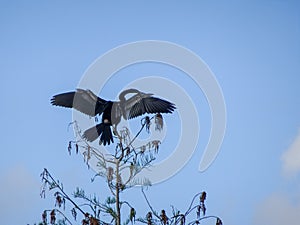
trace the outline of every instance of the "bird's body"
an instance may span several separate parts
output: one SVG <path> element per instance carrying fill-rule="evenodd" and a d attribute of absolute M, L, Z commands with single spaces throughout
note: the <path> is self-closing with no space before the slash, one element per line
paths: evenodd
<path fill-rule="evenodd" d="M 111 126 L 117 126 L 120 122 L 122 117 L 126 120 L 140 116 L 146 113 L 172 113 L 175 108 L 174 104 L 162 99 L 151 96 L 154 94 L 147 94 L 134 89 L 129 89 L 122 92 L 119 96 L 119 101 L 107 101 L 97 96 L 90 90 L 77 89 L 75 92 L 69 92 L 53 96 L 51 100 L 52 105 L 60 106 L 69 108 L 73 108 L 83 113 L 93 117 L 102 115 L 102 119 L 101 123 L 85 131 L 83 137 L 87 140 L 92 142 L 100 136 L 100 142 L 105 145 L 113 142 L 113 138 L 111 130 Z M 135 94 L 126 100 L 125 96 L 131 93 Z"/>

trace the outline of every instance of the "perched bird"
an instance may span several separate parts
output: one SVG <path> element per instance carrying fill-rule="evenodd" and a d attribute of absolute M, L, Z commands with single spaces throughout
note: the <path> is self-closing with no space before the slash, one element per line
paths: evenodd
<path fill-rule="evenodd" d="M 96 96 L 91 90 L 76 89 L 76 91 L 59 94 L 54 96 L 51 100 L 52 105 L 65 107 L 69 108 L 73 108 L 85 114 L 93 117 L 102 115 L 102 120 L 100 124 L 90 128 L 84 132 L 83 136 L 86 140 L 91 142 L 95 140 L 100 136 L 100 142 L 104 145 L 109 144 L 114 141 L 111 129 L 111 125 L 115 128 L 120 122 L 122 117 L 126 120 L 140 116 L 146 113 L 152 114 L 153 113 L 172 113 L 176 107 L 174 104 L 162 99 L 152 96 L 153 94 L 144 93 L 136 89 L 127 89 L 120 93 L 119 97 L 119 101 L 108 101 Z M 128 94 L 135 94 L 127 99 L 124 97 Z"/>

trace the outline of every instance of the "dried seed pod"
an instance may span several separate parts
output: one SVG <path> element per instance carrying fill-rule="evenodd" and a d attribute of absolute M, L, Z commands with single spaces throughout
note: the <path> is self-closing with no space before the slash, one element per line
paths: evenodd
<path fill-rule="evenodd" d="M 114 171 L 112 167 L 108 167 L 107 170 L 107 178 L 108 182 L 111 182 L 113 179 L 113 175 Z"/>
<path fill-rule="evenodd" d="M 163 128 L 163 118 L 161 114 L 159 113 L 158 112 L 155 116 L 155 130 L 157 130 L 161 131 Z"/>

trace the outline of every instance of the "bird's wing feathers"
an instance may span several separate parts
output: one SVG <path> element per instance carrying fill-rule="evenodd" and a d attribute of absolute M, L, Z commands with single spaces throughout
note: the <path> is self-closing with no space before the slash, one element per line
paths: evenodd
<path fill-rule="evenodd" d="M 51 100 L 51 104 L 56 106 L 60 106 L 70 108 L 74 107 L 73 106 L 73 101 L 75 93 L 76 92 L 67 92 L 69 93 L 60 94 L 53 96 Z"/>
<path fill-rule="evenodd" d="M 92 116 L 100 115 L 104 112 L 107 112 L 104 119 L 111 121 L 110 117 L 117 118 L 113 123 L 119 123 L 119 120 L 122 114 L 125 119 L 131 119 L 142 115 L 146 113 L 172 113 L 176 107 L 174 104 L 162 99 L 156 97 L 152 97 L 151 94 L 139 93 L 124 102 L 114 102 L 114 106 L 113 109 L 109 109 L 112 103 L 111 101 L 107 101 L 98 97 L 93 92 L 89 90 L 77 89 L 76 92 L 69 92 L 61 94 L 55 95 L 51 100 L 52 105 L 60 106 L 69 108 L 73 108 L 87 115 Z"/>
<path fill-rule="evenodd" d="M 106 107 L 108 102 L 98 97 L 92 92 L 89 90 L 76 89 L 78 90 L 75 92 L 71 92 L 55 95 L 51 100 L 51 104 L 53 105 L 65 107 L 69 108 L 73 108 L 81 112 L 90 116 L 94 116 L 98 114 L 100 115 Z"/>
<path fill-rule="evenodd" d="M 129 111 L 129 119 L 134 118 L 138 116 L 142 115 L 146 113 L 172 113 L 176 107 L 175 106 L 174 104 L 169 102 L 165 100 L 154 97 L 145 97 L 147 98 L 143 98 L 132 106 Z"/>

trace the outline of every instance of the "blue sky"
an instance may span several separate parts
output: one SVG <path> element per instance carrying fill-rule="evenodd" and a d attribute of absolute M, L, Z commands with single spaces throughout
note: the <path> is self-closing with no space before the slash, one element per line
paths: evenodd
<path fill-rule="evenodd" d="M 208 170 L 203 173 L 198 173 L 198 164 L 207 141 L 210 123 L 209 110 L 203 94 L 191 80 L 172 68 L 150 64 L 127 68 L 120 72 L 133 79 L 139 78 L 138 74 L 148 75 L 163 73 L 171 80 L 180 84 L 191 96 L 199 113 L 199 122 L 203 128 L 196 151 L 187 165 L 173 177 L 148 189 L 148 195 L 156 209 L 170 209 L 171 204 L 184 211 L 195 193 L 204 190 L 208 192 L 207 206 L 208 213 L 220 216 L 226 224 L 246 224 L 250 225 L 271 224 L 297 224 L 296 215 L 300 208 L 300 158 L 300 119 L 299 85 L 300 81 L 300 3 L 292 1 L 195 1 L 175 3 L 171 1 L 138 1 L 106 3 L 102 1 L 26 1 L 0 1 L 0 74 L 2 103 L 0 122 L 2 127 L 1 132 L 0 196 L 1 220 L 7 225 L 32 223 L 39 221 L 42 210 L 55 206 L 50 193 L 45 201 L 39 198 L 40 174 L 45 166 L 59 179 L 63 181 L 66 189 L 71 192 L 78 186 L 84 187 L 92 193 L 97 192 L 103 199 L 107 193 L 101 180 L 89 183 L 94 171 L 87 169 L 80 156 L 68 156 L 66 149 L 67 143 L 72 137 L 72 132 L 67 130 L 67 125 L 72 119 L 71 111 L 52 107 L 49 101 L 52 95 L 75 89 L 87 68 L 99 57 L 111 49 L 130 42 L 145 40 L 160 40 L 172 42 L 185 47 L 198 54 L 214 73 L 223 91 L 227 112 L 227 130 L 220 153 Z M 148 209 L 138 189 L 134 189 L 123 196 L 135 203 L 141 210 L 138 214 L 144 216 Z M 103 91 L 104 98 L 114 98 L 123 86 L 117 76 L 111 82 L 119 87 L 113 91 L 107 84 Z M 214 224 L 215 221 L 208 221 L 204 224 Z"/>

